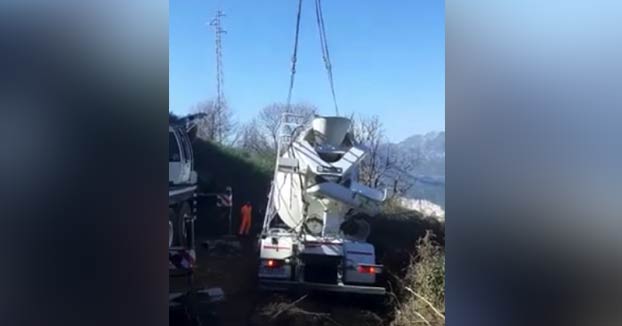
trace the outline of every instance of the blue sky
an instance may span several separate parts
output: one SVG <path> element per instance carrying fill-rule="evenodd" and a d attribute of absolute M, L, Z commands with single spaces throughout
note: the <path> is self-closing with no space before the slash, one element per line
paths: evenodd
<path fill-rule="evenodd" d="M 444 98 L 445 86 L 444 1 L 432 0 L 373 1 L 369 0 L 323 0 L 324 16 L 338 103 L 342 114 L 357 113 L 380 116 L 390 141 L 400 141 L 411 135 L 445 129 Z M 223 37 L 224 92 L 237 120 L 243 123 L 255 117 L 263 106 L 286 100 L 289 81 L 297 0 L 241 1 L 170 0 L 169 57 L 169 107 L 176 114 L 187 114 L 196 103 L 215 97 L 215 73 L 214 32 L 208 25 L 219 5 L 227 16 L 223 18 L 223 26 L 227 33 Z M 325 116 L 334 114 L 330 90 L 322 59 L 313 0 L 304 0 L 293 101 L 315 104 Z"/>

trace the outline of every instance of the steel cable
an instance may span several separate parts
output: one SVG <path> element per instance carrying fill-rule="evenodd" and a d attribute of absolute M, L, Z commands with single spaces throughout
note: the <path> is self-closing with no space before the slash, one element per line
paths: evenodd
<path fill-rule="evenodd" d="M 298 45 L 299 35 L 301 16 L 302 0 L 299 0 L 298 5 L 296 25 L 295 36 L 294 48 L 292 58 L 291 74 L 290 79 L 290 84 L 288 93 L 286 111 L 290 113 L 291 98 L 294 85 L 295 74 L 296 70 L 297 53 Z"/>
<path fill-rule="evenodd" d="M 333 101 L 335 108 L 336 115 L 339 116 L 339 112 L 334 85 L 334 82 L 332 72 L 332 64 L 331 64 L 328 46 L 323 15 L 321 4 L 321 0 L 315 0 L 316 14 L 316 19 L 320 36 L 320 41 L 322 53 L 323 58 L 328 77 L 332 95 Z"/>

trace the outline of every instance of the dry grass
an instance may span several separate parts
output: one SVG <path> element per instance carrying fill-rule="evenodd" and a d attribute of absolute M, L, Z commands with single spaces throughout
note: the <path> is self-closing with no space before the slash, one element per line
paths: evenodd
<path fill-rule="evenodd" d="M 398 305 L 392 325 L 397 326 L 421 324 L 434 326 L 439 325 L 445 325 L 445 256 L 443 248 L 434 241 L 434 236 L 430 231 L 425 236 L 418 241 L 417 250 L 417 256 L 412 260 L 407 272 L 406 276 L 403 280 L 403 293 L 401 301 Z"/>
<path fill-rule="evenodd" d="M 258 305 L 251 322 L 250 325 L 293 326 L 373 326 L 385 325 L 386 321 L 374 312 L 356 306 L 356 304 L 345 304 L 336 297 L 327 297 L 320 294 L 316 294 L 320 297 L 313 295 L 304 295 L 295 299 L 289 297 L 275 296 L 266 299 L 263 304 Z"/>

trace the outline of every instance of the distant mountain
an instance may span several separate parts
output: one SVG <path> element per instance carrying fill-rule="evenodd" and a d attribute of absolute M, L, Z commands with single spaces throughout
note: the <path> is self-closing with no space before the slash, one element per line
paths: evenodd
<path fill-rule="evenodd" d="M 405 149 L 422 150 L 422 152 L 430 157 L 441 158 L 445 157 L 445 131 L 435 131 L 420 135 L 414 135 L 397 144 Z"/>
<path fill-rule="evenodd" d="M 445 132 L 430 132 L 423 135 L 415 135 L 408 138 L 399 143 L 394 146 L 398 153 L 416 162 L 413 173 L 431 177 L 445 177 Z"/>
<path fill-rule="evenodd" d="M 445 208 L 445 131 L 441 132 L 431 132 L 420 135 L 414 135 L 396 144 L 387 144 L 390 148 L 389 152 L 391 156 L 397 163 L 398 168 L 402 174 L 407 174 L 415 185 L 405 194 L 405 197 L 420 199 L 426 199 Z"/>

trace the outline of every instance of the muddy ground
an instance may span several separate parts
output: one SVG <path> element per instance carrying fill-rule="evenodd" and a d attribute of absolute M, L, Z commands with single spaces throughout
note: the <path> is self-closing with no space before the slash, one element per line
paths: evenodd
<path fill-rule="evenodd" d="M 382 300 L 371 300 L 350 296 L 309 293 L 293 307 L 288 304 L 301 298 L 305 294 L 291 295 L 275 293 L 258 292 L 256 285 L 256 269 L 257 253 L 254 248 L 254 238 L 226 240 L 234 245 L 231 247 L 218 243 L 214 249 L 214 242 L 220 243 L 220 239 L 212 238 L 199 241 L 209 240 L 213 248 L 197 247 L 198 267 L 193 278 L 193 283 L 196 288 L 221 288 L 226 296 L 222 301 L 199 304 L 196 309 L 203 325 L 354 325 L 384 325 L 387 319 L 388 305 Z M 171 320 L 171 325 L 184 324 L 177 320 Z"/>
<path fill-rule="evenodd" d="M 286 294 L 258 292 L 256 285 L 257 277 L 257 261 L 258 253 L 255 248 L 256 241 L 254 237 L 239 239 L 235 237 L 210 236 L 197 238 L 198 245 L 209 241 L 209 247 L 197 245 L 197 260 L 198 266 L 193 277 L 193 285 L 197 288 L 221 288 L 224 293 L 224 300 L 196 305 L 196 311 L 203 325 L 340 325 L 344 326 L 387 325 L 392 319 L 394 296 L 389 294 L 385 298 L 372 300 L 358 296 L 314 293 L 309 294 L 292 306 L 291 303 L 300 299 L 304 294 Z M 378 257 L 388 272 L 387 289 L 399 294 L 391 278 L 399 278 L 402 271 L 408 263 L 417 239 L 430 229 L 441 235 L 441 242 L 444 230 L 440 224 L 409 216 L 397 218 L 390 216 L 383 220 L 370 221 L 374 231 L 368 240 L 375 244 Z M 183 324 L 172 319 L 170 325 L 178 325 Z"/>

